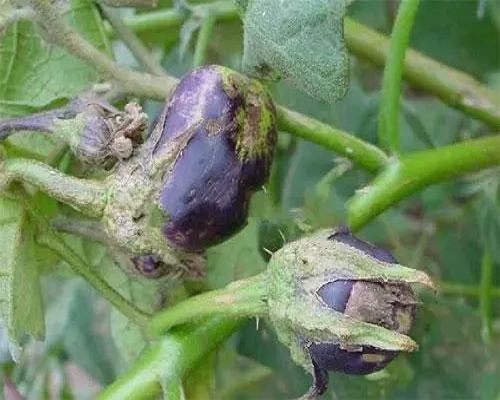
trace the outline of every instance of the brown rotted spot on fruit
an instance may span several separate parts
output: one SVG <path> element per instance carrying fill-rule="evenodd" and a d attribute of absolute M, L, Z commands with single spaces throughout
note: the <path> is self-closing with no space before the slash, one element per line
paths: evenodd
<path fill-rule="evenodd" d="M 214 136 L 222 133 L 224 128 L 220 121 L 216 119 L 210 119 L 212 120 L 208 120 L 205 124 L 205 128 L 208 132 L 208 136 Z"/>
<path fill-rule="evenodd" d="M 381 326 L 388 329 L 397 331 L 403 334 L 409 334 L 411 327 L 411 323 L 415 315 L 418 301 L 410 286 L 406 284 L 382 284 L 374 282 L 362 281 L 358 281 L 353 284 L 349 299 L 345 307 L 344 314 L 356 319 Z M 388 289 L 392 287 L 392 291 Z"/>

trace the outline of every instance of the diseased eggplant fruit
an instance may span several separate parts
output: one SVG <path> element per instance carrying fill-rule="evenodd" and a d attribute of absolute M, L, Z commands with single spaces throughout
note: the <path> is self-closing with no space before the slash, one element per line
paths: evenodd
<path fill-rule="evenodd" d="M 411 327 L 415 317 L 418 300 L 410 285 L 406 283 L 386 283 L 357 280 L 346 280 L 340 279 L 325 284 L 318 289 L 317 293 L 320 299 L 330 308 L 347 316 L 383 327 L 406 335 L 410 333 Z M 399 354 L 399 351 L 384 350 L 373 346 L 362 346 L 355 350 L 343 349 L 337 341 L 330 342 L 312 342 L 307 345 L 311 357 L 320 368 L 350 374 L 361 375 L 373 373 L 382 369 Z M 329 240 L 339 241 L 365 253 L 369 256 L 386 263 L 397 264 L 397 260 L 388 252 L 351 235 L 348 231 L 342 230 L 330 235 Z"/>
<path fill-rule="evenodd" d="M 193 71 L 181 81 L 168 104 L 161 136 L 154 150 L 154 154 L 170 142 L 187 141 L 181 155 L 175 161 L 170 175 L 161 191 L 160 204 L 169 219 L 161 229 L 167 238 L 178 247 L 193 250 L 198 250 L 218 243 L 240 230 L 246 223 L 249 198 L 252 192 L 260 188 L 268 179 L 276 138 L 276 124 L 274 106 L 271 99 L 260 84 L 221 67 L 212 66 Z"/>
<path fill-rule="evenodd" d="M 156 125 L 146 143 L 139 149 L 137 156 L 120 165 L 109 179 L 110 195 L 104 218 L 110 236 L 115 238 L 120 246 L 130 249 L 137 255 L 154 254 L 166 265 L 175 265 L 179 256 L 192 265 L 199 265 L 196 253 L 233 235 L 246 225 L 250 195 L 267 181 L 273 157 L 277 133 L 275 108 L 271 97 L 261 84 L 229 69 L 218 66 L 207 66 L 192 71 L 183 78 L 165 105 Z"/>
<path fill-rule="evenodd" d="M 313 384 L 303 399 L 312 399 L 325 392 L 328 384 L 328 371 L 357 375 L 369 374 L 384 369 L 401 351 L 413 351 L 418 347 L 409 335 L 419 301 L 409 283 L 420 283 L 432 287 L 432 283 L 426 273 L 399 265 L 391 253 L 353 236 L 346 227 L 340 227 L 334 233 L 323 231 L 288 244 L 272 255 L 267 272 L 269 316 L 281 341 L 290 348 L 292 358 L 313 375 Z"/>

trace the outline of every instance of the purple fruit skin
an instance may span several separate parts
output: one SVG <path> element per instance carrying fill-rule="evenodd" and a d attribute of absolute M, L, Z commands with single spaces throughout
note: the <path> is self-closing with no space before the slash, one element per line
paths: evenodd
<path fill-rule="evenodd" d="M 372 373 L 383 368 L 400 353 L 396 351 L 385 350 L 371 346 L 364 346 L 362 351 L 355 352 L 342 349 L 339 344 L 334 343 L 311 343 L 308 348 L 310 354 L 319 367 L 331 371 L 336 371 L 348 374 L 362 375 Z M 318 290 L 318 294 L 328 306 L 338 312 L 344 312 L 355 282 L 350 280 L 338 280 L 324 285 Z M 383 356 L 383 361 L 377 362 L 367 362 L 361 358 L 366 354 L 374 354 Z"/>
<path fill-rule="evenodd" d="M 397 263 L 397 261 L 393 255 L 388 251 L 377 247 L 370 243 L 364 241 L 350 234 L 349 230 L 345 227 L 340 227 L 337 231 L 328 238 L 329 239 L 341 242 L 362 251 L 362 252 L 383 262 L 390 263 Z"/>
<path fill-rule="evenodd" d="M 240 90 L 232 90 L 230 95 L 225 89 L 220 67 L 210 66 L 194 71 L 182 79 L 169 102 L 161 136 L 154 150 L 155 154 L 190 129 L 190 140 L 177 160 L 160 194 L 160 205 L 168 216 L 168 220 L 161 230 L 172 244 L 185 250 L 196 251 L 216 244 L 233 235 L 245 225 L 248 211 L 248 204 L 251 193 L 264 184 L 268 177 L 272 157 L 268 156 L 241 161 L 236 149 L 236 137 L 238 128 L 237 114 L 243 107 L 244 111 L 248 106 Z M 274 145 L 276 138 L 276 126 L 274 120 L 268 133 L 270 147 Z M 203 121 L 193 128 L 193 121 Z"/>
<path fill-rule="evenodd" d="M 327 343 L 308 343 L 308 349 L 311 357 L 320 369 L 341 372 L 346 374 L 361 375 L 369 374 L 384 369 L 400 352 L 387 350 L 371 346 L 363 346 L 362 351 L 349 351 L 341 348 L 339 344 L 335 342 Z M 338 312 L 344 313 L 354 285 L 358 284 L 365 285 L 369 291 L 369 284 L 348 280 L 337 280 L 325 284 L 318 290 L 318 294 L 327 306 Z M 390 252 L 381 249 L 352 235 L 346 228 L 341 228 L 328 239 L 341 242 L 362 251 L 366 254 L 381 261 L 389 263 L 398 263 Z M 362 358 L 367 354 L 381 356 L 379 362 L 368 362 Z M 411 318 L 415 318 L 416 306 L 410 312 Z M 398 325 L 391 328 L 398 331 Z"/>
<path fill-rule="evenodd" d="M 150 277 L 158 277 L 162 272 L 162 267 L 164 266 L 161 262 L 158 256 L 151 254 L 146 255 L 138 255 L 131 258 L 131 260 L 138 272 L 145 276 Z"/>

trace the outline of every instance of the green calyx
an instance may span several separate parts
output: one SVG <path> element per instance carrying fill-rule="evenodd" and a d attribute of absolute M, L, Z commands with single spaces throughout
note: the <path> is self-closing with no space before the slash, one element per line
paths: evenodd
<path fill-rule="evenodd" d="M 419 283 L 432 287 L 432 282 L 425 273 L 396 264 L 390 264 L 379 261 L 354 248 L 343 243 L 329 240 L 332 231 L 322 231 L 311 236 L 288 244 L 273 255 L 268 266 L 267 275 L 269 316 L 275 327 L 280 340 L 290 348 L 293 359 L 309 371 L 313 370 L 311 358 L 302 341 L 305 337 L 310 342 L 338 342 L 343 349 L 354 349 L 367 345 L 387 350 L 412 351 L 417 349 L 417 344 L 408 336 L 368 323 L 349 317 L 330 308 L 320 300 L 318 291 L 324 284 L 338 280 L 351 280 L 387 283 Z"/>

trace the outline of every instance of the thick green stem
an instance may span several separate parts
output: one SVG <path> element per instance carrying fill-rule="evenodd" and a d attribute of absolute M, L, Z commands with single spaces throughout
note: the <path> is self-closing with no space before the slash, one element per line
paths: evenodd
<path fill-rule="evenodd" d="M 399 160 L 393 159 L 369 186 L 357 192 L 348 205 L 348 220 L 351 228 L 354 232 L 400 200 L 429 185 L 456 177 L 474 171 L 500 164 L 500 135 L 498 135 L 464 142 L 426 151 L 411 153 Z"/>
<path fill-rule="evenodd" d="M 454 283 L 446 282 L 442 282 L 437 285 L 437 291 L 442 294 L 451 295 L 469 296 L 480 297 L 483 295 L 483 288 L 480 286 L 474 286 L 467 284 Z M 491 297 L 500 297 L 500 288 L 496 287 L 490 287 L 486 293 Z"/>
<path fill-rule="evenodd" d="M 157 6 L 159 1 L 155 0 L 99 0 L 100 3 L 105 4 L 111 7 L 144 7 L 153 8 Z"/>
<path fill-rule="evenodd" d="M 493 325 L 492 300 L 490 292 L 494 269 L 494 262 L 488 250 L 484 250 L 481 266 L 481 294 L 479 298 L 479 303 L 481 314 L 483 327 L 482 334 L 485 342 L 490 342 L 492 337 Z"/>
<path fill-rule="evenodd" d="M 385 153 L 377 147 L 354 136 L 334 128 L 326 124 L 280 106 L 277 106 L 277 112 L 279 125 L 281 130 L 286 131 L 295 136 L 300 137 L 329 149 L 333 150 L 355 162 L 367 170 L 372 172 L 376 172 L 386 164 L 389 159 Z"/>
<path fill-rule="evenodd" d="M 408 46 L 413 23 L 417 12 L 420 0 L 403 0 L 400 4 L 398 12 L 390 39 L 389 50 L 385 65 L 382 83 L 380 107 L 378 118 L 378 126 L 379 144 L 385 147 L 395 154 L 399 153 L 400 146 L 399 129 L 399 103 L 405 56 L 406 50 Z"/>
<path fill-rule="evenodd" d="M 479 82 L 469 75 L 440 63 L 412 49 L 408 49 L 406 53 L 403 73 L 406 80 L 412 84 L 438 97 L 446 103 L 470 116 L 483 122 L 496 129 L 500 128 L 500 96 L 483 86 Z M 387 37 L 351 19 L 346 18 L 344 22 L 345 30 L 345 39 L 349 49 L 352 53 L 382 67 L 389 55 L 389 41 Z"/>
<path fill-rule="evenodd" d="M 238 318 L 248 316 L 258 316 L 267 314 L 267 295 L 265 283 L 265 274 L 259 274 L 254 277 L 234 282 L 223 289 L 210 291 L 190 298 L 175 305 L 163 310 L 155 315 L 148 328 L 148 333 L 152 336 L 158 336 L 163 334 L 176 325 L 180 325 L 207 317 L 220 316 L 230 316 Z"/>
<path fill-rule="evenodd" d="M 15 181 L 30 184 L 54 198 L 71 206 L 85 214 L 92 217 L 102 217 L 107 200 L 107 189 L 101 182 L 76 178 L 65 174 L 39 161 L 23 159 L 9 159 L 0 164 L 0 190 L 7 187 L 10 183 Z"/>
<path fill-rule="evenodd" d="M 185 375 L 207 355 L 227 339 L 242 323 L 242 319 L 218 317 L 210 319 L 195 325 L 185 325 L 176 328 L 158 342 L 152 344 L 145 354 L 132 365 L 125 374 L 105 389 L 97 396 L 97 400 L 149 400 L 158 396 L 161 392 L 160 381 L 167 389 L 181 382 Z"/>
<path fill-rule="evenodd" d="M 201 28 L 200 28 L 195 49 L 193 63 L 193 67 L 196 68 L 201 66 L 205 64 L 206 59 L 209 40 L 211 36 L 213 29 L 215 25 L 216 19 L 214 15 L 209 12 L 203 19 Z"/>
<path fill-rule="evenodd" d="M 65 217 L 60 215 L 51 220 L 50 223 L 51 227 L 56 231 L 70 233 L 92 241 L 98 242 L 104 245 L 109 245 L 109 238 L 105 232 L 101 221 L 88 220 L 84 220 L 76 218 Z"/>
<path fill-rule="evenodd" d="M 124 20 L 131 30 L 137 34 L 154 31 L 161 29 L 170 27 L 177 28 L 181 25 L 188 15 L 187 13 L 180 9 L 171 9 L 169 10 L 160 10 L 137 14 L 133 17 Z M 238 13 L 231 0 L 217 1 L 211 3 L 195 5 L 191 7 L 194 14 L 202 16 L 209 13 L 215 17 L 218 21 L 232 20 L 238 18 Z M 107 37 L 114 38 L 116 34 L 110 25 L 105 26 Z"/>

